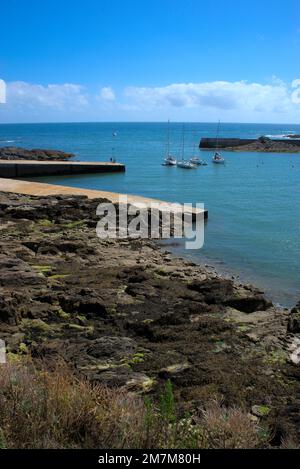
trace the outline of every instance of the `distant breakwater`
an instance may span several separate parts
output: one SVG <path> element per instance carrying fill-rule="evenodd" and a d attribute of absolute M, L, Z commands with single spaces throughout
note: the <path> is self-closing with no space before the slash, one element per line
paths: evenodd
<path fill-rule="evenodd" d="M 241 150 L 264 151 L 294 151 L 300 151 L 300 139 L 282 139 L 272 140 L 266 137 L 260 137 L 259 139 L 243 138 L 201 138 L 199 148 L 204 149 L 212 149 L 219 148 L 226 149 Z"/>

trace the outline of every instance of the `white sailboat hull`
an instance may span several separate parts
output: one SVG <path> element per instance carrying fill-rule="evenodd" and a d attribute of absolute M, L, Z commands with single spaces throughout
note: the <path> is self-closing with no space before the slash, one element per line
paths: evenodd
<path fill-rule="evenodd" d="M 217 160 L 213 158 L 212 157 L 212 162 L 215 164 L 225 164 L 225 160 L 224 159 L 218 160 Z"/>
<path fill-rule="evenodd" d="M 195 165 L 188 161 L 179 161 L 181 162 L 177 162 L 177 166 L 184 169 L 195 169 L 196 167 Z"/>

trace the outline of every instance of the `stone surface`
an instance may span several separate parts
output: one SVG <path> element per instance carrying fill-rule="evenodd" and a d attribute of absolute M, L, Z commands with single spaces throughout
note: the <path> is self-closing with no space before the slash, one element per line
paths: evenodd
<path fill-rule="evenodd" d="M 251 409 L 253 415 L 259 417 L 264 417 L 268 416 L 271 410 L 269 406 L 263 405 L 253 405 Z"/>
<path fill-rule="evenodd" d="M 300 331 L 300 301 L 291 311 L 288 322 L 288 331 L 294 333 L 299 333 Z"/>

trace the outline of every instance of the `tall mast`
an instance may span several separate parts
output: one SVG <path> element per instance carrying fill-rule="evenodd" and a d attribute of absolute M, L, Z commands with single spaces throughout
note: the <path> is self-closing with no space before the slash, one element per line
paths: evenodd
<path fill-rule="evenodd" d="M 194 128 L 193 137 L 193 156 L 196 156 L 196 142 L 195 144 L 196 140 L 196 131 Z"/>
<path fill-rule="evenodd" d="M 184 151 L 185 139 L 185 134 L 184 136 L 185 127 L 183 123 L 182 139 L 182 161 L 184 158 Z"/>
<path fill-rule="evenodd" d="M 217 129 L 216 144 L 216 149 L 218 152 L 219 146 L 219 131 L 220 125 L 220 121 L 219 119 Z"/>
<path fill-rule="evenodd" d="M 170 153 L 170 121 L 168 118 L 168 123 L 167 138 L 167 157 L 169 157 Z"/>

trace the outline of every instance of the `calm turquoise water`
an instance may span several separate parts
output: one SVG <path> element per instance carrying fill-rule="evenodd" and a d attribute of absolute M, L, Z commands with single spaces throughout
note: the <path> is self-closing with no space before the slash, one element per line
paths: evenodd
<path fill-rule="evenodd" d="M 126 164 L 126 174 L 91 175 L 64 177 L 39 178 L 44 181 L 72 186 L 138 194 L 176 202 L 203 202 L 209 211 L 209 219 L 206 228 L 204 249 L 184 252 L 182 245 L 175 249 L 179 253 L 217 266 L 220 270 L 239 275 L 241 280 L 253 282 L 264 289 L 274 300 L 290 306 L 300 299 L 300 208 L 300 154 L 224 153 L 227 163 L 225 167 L 210 164 L 211 152 L 195 150 L 209 161 L 209 165 L 193 171 L 160 166 L 165 146 L 167 124 L 155 123 L 115 123 L 88 123 L 83 124 L 48 124 L 0 125 L 0 145 L 18 145 L 29 148 L 36 147 L 54 148 L 74 152 L 80 160 L 98 161 L 107 160 L 113 155 Z M 262 135 L 281 135 L 287 133 L 300 133 L 300 125 L 223 124 L 220 136 L 255 137 Z M 201 136 L 215 136 L 217 124 L 185 124 L 186 133 L 186 156 L 193 156 L 193 142 L 198 143 Z M 174 154 L 178 154 L 181 142 L 182 124 L 171 124 L 171 141 Z M 111 137 L 115 130 L 118 136 Z"/>

